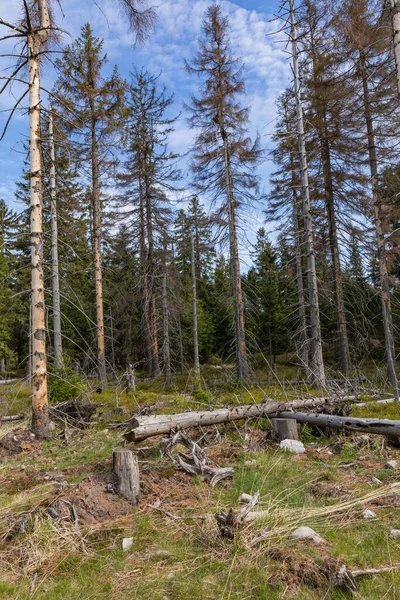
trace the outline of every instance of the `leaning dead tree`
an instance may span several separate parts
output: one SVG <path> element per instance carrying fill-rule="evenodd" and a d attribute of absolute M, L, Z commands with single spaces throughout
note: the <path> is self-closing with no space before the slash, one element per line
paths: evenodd
<path fill-rule="evenodd" d="M 303 111 L 300 84 L 297 35 L 294 0 L 290 0 L 290 35 L 292 46 L 292 58 L 296 107 L 297 126 L 303 205 L 303 215 L 305 234 L 305 241 L 307 265 L 308 288 L 310 311 L 310 340 L 311 362 L 310 366 L 313 385 L 318 388 L 324 388 L 326 383 L 323 357 L 317 282 L 314 243 L 314 231 L 311 210 L 307 159 L 305 141 Z"/>
<path fill-rule="evenodd" d="M 191 266 L 192 288 L 192 307 L 193 329 L 194 357 L 194 373 L 196 380 L 200 381 L 200 366 L 199 357 L 198 334 L 197 304 L 197 296 L 196 275 L 195 254 L 195 250 L 194 237 L 192 232 L 191 237 Z"/>

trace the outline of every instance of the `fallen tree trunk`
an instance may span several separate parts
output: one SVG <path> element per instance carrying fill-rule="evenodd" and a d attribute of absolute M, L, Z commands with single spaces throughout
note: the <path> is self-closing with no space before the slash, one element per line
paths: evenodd
<path fill-rule="evenodd" d="M 0 416 L 0 423 L 3 422 L 11 422 L 23 420 L 26 417 L 22 414 L 18 415 L 10 415 Z"/>
<path fill-rule="evenodd" d="M 294 419 L 300 423 L 305 423 L 313 425 L 341 429 L 354 432 L 362 432 L 383 435 L 395 439 L 400 438 L 400 420 L 377 419 L 371 418 L 362 418 L 344 417 L 333 415 L 311 413 L 293 412 L 279 412 L 279 417 L 286 419 Z"/>
<path fill-rule="evenodd" d="M 322 410 L 326 407 L 347 402 L 357 402 L 358 396 L 346 396 L 336 398 L 328 397 L 294 400 L 283 403 L 268 399 L 263 403 L 197 412 L 189 412 L 172 415 L 136 416 L 130 420 L 127 430 L 124 434 L 125 439 L 130 442 L 138 442 L 152 436 L 168 434 L 173 431 L 194 427 L 214 425 L 230 421 L 261 417 L 266 417 L 280 413 L 284 411 L 300 409 Z"/>

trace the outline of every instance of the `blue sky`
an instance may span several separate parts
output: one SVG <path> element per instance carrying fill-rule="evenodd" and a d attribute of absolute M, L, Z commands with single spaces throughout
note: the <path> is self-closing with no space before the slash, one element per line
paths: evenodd
<path fill-rule="evenodd" d="M 184 59 L 190 59 L 196 51 L 203 15 L 210 2 L 205 0 L 156 0 L 154 4 L 158 14 L 158 21 L 154 32 L 143 48 L 132 49 L 132 39 L 112 0 L 101 0 L 101 12 L 91 0 L 62 0 L 64 16 L 56 9 L 57 24 L 71 35 L 63 35 L 62 44 L 66 44 L 79 34 L 81 26 L 86 22 L 90 22 L 96 36 L 104 38 L 104 49 L 108 54 L 110 70 L 115 63 L 123 76 L 128 77 L 133 67 L 146 66 L 150 72 L 161 73 L 160 79 L 175 96 L 173 114 L 181 113 L 170 140 L 171 150 L 186 154 L 194 134 L 188 127 L 182 105 L 192 91 L 196 91 L 196 77 L 187 74 L 183 66 Z M 244 104 L 250 106 L 251 133 L 259 132 L 263 146 L 270 150 L 276 112 L 275 101 L 279 94 L 290 83 L 290 70 L 283 44 L 279 42 L 284 35 L 268 36 L 277 29 L 278 24 L 269 22 L 278 9 L 278 3 L 274 0 L 237 0 L 221 2 L 223 9 L 230 17 L 231 40 L 234 51 L 244 62 L 247 94 L 243 99 Z M 0 144 L 0 196 L 16 209 L 20 208 L 14 202 L 15 181 L 20 177 L 24 157 L 22 145 L 27 136 L 28 124 L 26 111 L 21 111 L 13 120 L 8 132 Z M 17 2 L 0 0 L 2 18 L 10 22 L 16 22 L 19 12 Z M 260 209 L 247 214 L 247 237 L 254 240 L 254 232 L 263 222 L 262 214 Z M 0 99 L 0 110 L 7 111 L 20 90 L 16 84 L 11 93 L 4 93 Z M 54 78 L 51 65 L 47 65 L 43 70 L 44 85 L 51 88 Z M 267 160 L 260 168 L 264 186 L 268 188 L 268 174 L 273 166 Z M 13 45 L 3 43 L 2 52 L 10 52 Z M 8 112 L 0 112 L 0 125 L 5 122 Z M 2 59 L 2 70 L 10 63 Z M 182 168 L 186 169 L 186 163 L 182 160 Z M 246 237 L 242 243 L 247 246 Z M 43 101 L 48 102 L 44 94 Z"/>

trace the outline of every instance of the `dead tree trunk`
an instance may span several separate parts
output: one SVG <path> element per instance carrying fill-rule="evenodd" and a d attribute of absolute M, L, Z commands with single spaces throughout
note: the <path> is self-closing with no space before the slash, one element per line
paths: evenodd
<path fill-rule="evenodd" d="M 387 362 L 388 378 L 393 387 L 394 396 L 396 401 L 399 401 L 399 394 L 395 360 L 395 353 L 389 279 L 386 257 L 384 232 L 382 214 L 382 204 L 380 196 L 378 181 L 378 168 L 374 130 L 371 106 L 370 91 L 369 92 L 366 58 L 364 50 L 360 48 L 359 55 L 359 68 L 363 91 L 364 114 L 366 123 L 370 170 L 374 212 L 374 219 L 380 276 L 381 298 Z"/>
<path fill-rule="evenodd" d="M 294 0 L 290 0 L 291 35 L 294 81 L 299 152 L 303 202 L 303 217 L 304 221 L 308 284 L 310 311 L 310 332 L 311 368 L 313 385 L 319 389 L 324 388 L 326 383 L 322 347 L 317 281 L 315 261 L 314 242 L 314 232 L 311 214 L 307 160 L 305 142 L 302 101 L 301 97 L 296 26 L 294 6 Z"/>
<path fill-rule="evenodd" d="M 167 275 L 166 266 L 164 266 L 164 270 L 162 282 L 162 298 L 163 320 L 163 347 L 164 377 L 166 385 L 171 385 L 171 368 L 170 351 L 169 328 L 169 310 L 168 306 L 167 283 Z"/>
<path fill-rule="evenodd" d="M 172 415 L 157 415 L 133 417 L 130 421 L 124 436 L 127 441 L 140 441 L 152 436 L 168 434 L 173 431 L 193 427 L 213 425 L 226 422 L 250 418 L 261 418 L 294 409 L 307 409 L 318 410 L 335 403 L 335 399 L 324 397 L 322 398 L 313 398 L 306 400 L 300 399 L 282 403 L 269 400 L 261 404 L 257 404 L 218 409 L 212 411 L 190 412 Z M 338 403 L 357 401 L 356 395 L 336 399 Z"/>
<path fill-rule="evenodd" d="M 225 131 L 224 124 L 223 115 L 219 115 L 219 121 L 220 131 L 224 146 L 224 156 L 227 194 L 229 234 L 230 258 L 234 311 L 237 377 L 240 382 L 248 376 L 248 369 L 246 351 L 245 331 L 243 298 L 240 269 L 237 233 L 236 215 L 235 202 L 233 192 L 231 169 L 231 157 L 227 132 Z"/>
<path fill-rule="evenodd" d="M 399 96 L 400 94 L 400 0 L 391 0 L 392 10 L 392 19 L 393 37 L 395 60 L 396 64 L 397 80 L 397 88 Z"/>
<path fill-rule="evenodd" d="M 119 448 L 114 450 L 113 455 L 113 471 L 117 479 L 116 490 L 119 495 L 133 504 L 138 504 L 140 497 L 140 491 L 139 468 L 137 456 L 129 448 Z"/>
<path fill-rule="evenodd" d="M 200 381 L 200 365 L 199 358 L 198 335 L 197 308 L 197 301 L 196 278 L 195 250 L 194 241 L 194 237 L 191 233 L 191 265 L 192 287 L 192 305 L 193 327 L 194 358 L 194 374 L 196 380 Z"/>
<path fill-rule="evenodd" d="M 298 432 L 297 423 L 295 420 L 288 419 L 279 417 L 271 420 L 272 426 L 272 436 L 273 440 L 279 442 L 285 439 L 299 440 L 299 436 Z"/>
<path fill-rule="evenodd" d="M 131 392 L 135 392 L 136 388 L 135 382 L 136 383 L 135 371 L 133 365 L 130 363 L 127 368 L 126 375 L 126 384 L 125 389 L 127 393 Z"/>
<path fill-rule="evenodd" d="M 96 317 L 97 332 L 98 370 L 98 375 L 103 388 L 107 385 L 105 352 L 104 322 L 103 295 L 101 249 L 101 207 L 100 192 L 99 155 L 97 133 L 97 120 L 95 115 L 94 100 L 92 97 L 90 101 L 92 114 L 91 121 L 91 141 L 92 197 L 93 229 L 94 262 L 95 266 Z"/>
<path fill-rule="evenodd" d="M 53 127 L 53 114 L 50 109 L 49 116 L 49 134 L 50 156 L 51 161 L 50 170 L 50 197 L 51 219 L 51 248 L 52 270 L 53 315 L 54 355 L 54 361 L 56 369 L 62 367 L 62 347 L 61 324 L 60 298 L 59 275 L 58 246 L 57 198 L 56 185 L 55 151 Z"/>
<path fill-rule="evenodd" d="M 342 429 L 354 432 L 362 432 L 387 436 L 388 438 L 398 439 L 400 436 L 400 420 L 377 419 L 369 418 L 364 419 L 360 418 L 344 417 L 333 415 L 319 414 L 296 412 L 280 412 L 279 417 L 285 419 L 294 420 L 300 423 L 304 423 L 319 426 Z"/>
<path fill-rule="evenodd" d="M 44 294 L 43 243 L 42 212 L 42 166 L 40 144 L 40 60 L 43 45 L 48 40 L 50 31 L 50 19 L 46 0 L 38 0 L 37 5 L 39 12 L 39 26 L 35 29 L 31 28 L 27 36 L 29 79 L 29 118 L 30 140 L 30 219 L 31 241 L 31 296 L 32 328 L 31 332 L 32 348 L 32 432 L 39 438 L 47 438 L 49 434 L 48 401 L 47 386 L 46 337 Z"/>

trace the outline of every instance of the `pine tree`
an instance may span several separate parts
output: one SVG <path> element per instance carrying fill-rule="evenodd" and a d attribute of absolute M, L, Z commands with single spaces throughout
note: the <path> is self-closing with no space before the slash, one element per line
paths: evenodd
<path fill-rule="evenodd" d="M 108 58 L 103 53 L 103 40 L 94 37 L 90 24 L 86 24 L 81 31 L 81 36 L 65 49 L 63 59 L 57 59 L 56 64 L 60 76 L 55 85 L 55 96 L 60 109 L 67 119 L 66 124 L 75 140 L 76 156 L 83 168 L 88 171 L 90 180 L 89 184 L 92 225 L 96 298 L 96 309 L 98 364 L 99 377 L 102 385 L 106 385 L 106 365 L 104 331 L 104 321 L 101 246 L 102 242 L 102 211 L 101 190 L 105 167 L 109 168 L 110 149 L 115 141 L 115 136 L 125 112 L 124 105 L 125 84 L 120 77 L 116 68 L 108 79 L 104 79 L 102 74 Z"/>
<path fill-rule="evenodd" d="M 203 36 L 199 43 L 199 49 L 191 64 L 186 65 L 189 72 L 197 75 L 202 81 L 198 97 L 193 95 L 189 106 L 191 126 L 201 131 L 196 137 L 192 159 L 192 167 L 198 188 L 207 193 L 213 202 L 219 201 L 218 215 L 228 226 L 231 275 L 235 322 L 235 336 L 237 377 L 239 381 L 248 376 L 246 349 L 243 296 L 241 281 L 237 230 L 238 224 L 238 210 L 241 205 L 252 198 L 257 190 L 257 180 L 254 170 L 261 156 L 258 140 L 253 144 L 246 133 L 248 110 L 240 105 L 239 98 L 244 93 L 243 70 L 238 60 L 234 57 L 230 47 L 228 18 L 224 16 L 218 4 L 208 8 L 203 24 Z"/>

